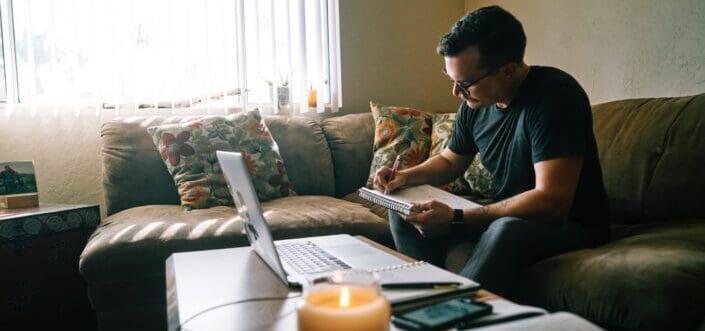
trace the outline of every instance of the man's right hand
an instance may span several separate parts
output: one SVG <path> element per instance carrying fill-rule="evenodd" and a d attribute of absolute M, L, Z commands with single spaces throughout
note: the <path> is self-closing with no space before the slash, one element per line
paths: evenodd
<path fill-rule="evenodd" d="M 406 184 L 407 178 L 406 174 L 402 171 L 397 171 L 391 181 L 388 181 L 388 177 L 391 173 L 391 169 L 386 166 L 382 166 L 376 172 L 373 184 L 375 189 L 381 192 L 385 192 L 390 193 L 396 189 Z"/>

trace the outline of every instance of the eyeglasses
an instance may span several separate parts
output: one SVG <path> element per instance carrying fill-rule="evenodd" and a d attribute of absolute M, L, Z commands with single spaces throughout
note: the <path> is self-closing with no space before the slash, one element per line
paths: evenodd
<path fill-rule="evenodd" d="M 458 87 L 460 91 L 466 94 L 468 93 L 468 89 L 482 80 L 491 75 L 502 67 L 505 64 L 502 64 L 488 71 L 484 74 L 478 78 L 471 81 L 457 81 L 453 80 L 454 85 Z M 446 72 L 445 68 L 442 69 L 443 73 L 448 76 L 447 72 Z"/>

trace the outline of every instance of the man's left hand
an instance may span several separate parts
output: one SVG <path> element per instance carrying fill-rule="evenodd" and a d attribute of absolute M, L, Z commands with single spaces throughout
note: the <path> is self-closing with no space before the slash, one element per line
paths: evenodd
<path fill-rule="evenodd" d="M 450 232 L 451 222 L 454 216 L 454 210 L 447 205 L 437 200 L 433 200 L 426 203 L 416 204 L 415 202 L 412 209 L 414 212 L 410 215 L 406 216 L 402 216 L 405 220 L 413 224 L 422 236 L 427 237 L 434 237 L 448 234 Z"/>

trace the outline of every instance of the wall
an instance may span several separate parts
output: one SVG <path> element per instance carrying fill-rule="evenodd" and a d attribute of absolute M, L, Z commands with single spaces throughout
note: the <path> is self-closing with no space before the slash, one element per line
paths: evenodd
<path fill-rule="evenodd" d="M 34 160 L 40 202 L 73 203 L 102 203 L 101 171 L 99 159 L 99 129 L 101 117 L 84 111 L 79 117 L 68 111 L 53 116 L 53 109 L 40 109 L 37 116 L 33 116 L 30 109 L 16 108 L 11 115 L 0 112 L 0 161 L 21 160 Z"/>
<path fill-rule="evenodd" d="M 441 72 L 443 65 L 442 59 L 435 51 L 436 46 L 442 35 L 449 30 L 453 23 L 463 15 L 463 2 L 454 0 L 429 1 L 424 0 L 340 0 L 341 25 L 342 81 L 344 112 L 364 112 L 369 110 L 369 100 L 374 99 L 384 104 L 403 104 L 431 110 L 455 111 L 459 103 L 451 94 L 449 81 Z"/>
<path fill-rule="evenodd" d="M 572 74 L 585 88 L 593 104 L 618 99 L 642 97 L 691 95 L 705 92 L 705 1 L 699 0 L 662 1 L 656 0 L 534 0 L 530 1 L 514 0 L 466 0 L 466 11 L 490 4 L 497 4 L 511 12 L 522 22 L 527 35 L 526 59 L 528 63 L 549 65 L 561 68 Z"/>
<path fill-rule="evenodd" d="M 425 0 L 340 0 L 340 25 L 341 34 L 343 106 L 339 115 L 369 111 L 368 101 L 372 98 L 384 103 L 409 105 L 445 111 L 454 111 L 458 103 L 450 94 L 448 81 L 440 73 L 442 60 L 435 52 L 435 46 L 441 35 L 463 14 L 464 0 L 429 1 Z M 75 116 L 73 109 L 62 111 L 55 117 L 52 109 L 39 109 L 35 117 L 29 109 L 16 109 L 10 116 L 0 108 L 0 160 L 34 160 L 41 201 L 63 203 L 103 203 L 99 139 L 100 124 L 116 116 L 114 112 L 104 111 L 97 116 L 94 109 L 88 109 Z M 131 113 L 121 113 L 121 117 Z"/>
<path fill-rule="evenodd" d="M 81 116 L 74 116 L 73 112 L 68 111 L 53 115 L 53 109 L 40 109 L 36 116 L 32 116 L 30 109 L 16 108 L 11 115 L 0 111 L 0 161 L 15 160 L 34 160 L 40 202 L 69 203 L 102 203 L 101 171 L 99 157 L 99 130 L 101 118 L 93 113 L 82 112 Z"/>

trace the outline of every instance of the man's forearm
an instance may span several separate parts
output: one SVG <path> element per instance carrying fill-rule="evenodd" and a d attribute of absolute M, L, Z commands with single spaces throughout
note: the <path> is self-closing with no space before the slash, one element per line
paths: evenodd
<path fill-rule="evenodd" d="M 476 208 L 468 209 L 464 209 L 464 218 L 470 222 L 490 222 L 501 217 L 510 216 L 518 217 L 531 220 L 544 221 L 556 219 L 566 216 L 569 210 L 570 206 L 564 206 L 560 199 L 554 198 L 544 192 L 533 189 L 496 203 Z"/>
<path fill-rule="evenodd" d="M 437 155 L 430 158 L 423 163 L 409 169 L 403 170 L 407 175 L 408 180 L 406 185 L 415 185 L 424 184 L 439 185 L 448 183 L 458 177 L 462 173 L 462 169 L 456 169 L 459 167 L 454 167 L 452 163 L 441 155 Z"/>

